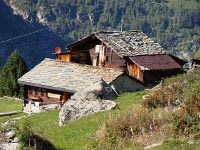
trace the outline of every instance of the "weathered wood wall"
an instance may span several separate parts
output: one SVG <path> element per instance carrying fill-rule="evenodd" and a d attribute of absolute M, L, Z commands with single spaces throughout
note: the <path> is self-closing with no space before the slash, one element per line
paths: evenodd
<path fill-rule="evenodd" d="M 133 77 L 137 79 L 142 82 L 144 82 L 143 73 L 140 67 L 136 64 L 129 62 L 127 64 L 128 74 Z"/>
<path fill-rule="evenodd" d="M 124 69 L 125 71 L 126 67 L 126 61 L 119 56 L 113 49 L 107 48 L 106 49 L 106 55 L 107 53 L 106 57 L 107 59 L 105 65 L 106 67 L 117 68 Z"/>
<path fill-rule="evenodd" d="M 79 52 L 71 52 L 71 62 L 79 63 L 82 64 L 86 64 L 91 65 L 92 63 L 91 62 L 90 55 L 88 51 L 81 51 Z"/>
<path fill-rule="evenodd" d="M 71 60 L 71 54 L 69 53 L 64 53 L 62 54 L 56 54 L 56 59 L 58 59 L 62 61 L 70 62 Z"/>
<path fill-rule="evenodd" d="M 63 104 L 74 94 L 70 93 L 57 91 L 51 90 L 35 87 L 28 87 L 28 99 L 31 100 L 41 102 L 43 104 L 51 104 L 58 103 Z"/>
<path fill-rule="evenodd" d="M 102 50 L 105 52 L 103 52 L 104 56 L 100 56 L 103 57 L 104 61 L 99 61 L 100 58 L 96 55 L 95 54 L 95 47 L 94 47 L 90 49 L 89 50 L 90 57 L 91 63 L 92 61 L 94 66 L 95 66 L 99 66 L 111 68 L 116 68 L 125 69 L 126 67 L 126 63 L 124 59 L 123 59 L 113 50 L 112 49 L 105 46 L 102 46 Z M 94 59 L 96 63 L 95 64 L 95 65 L 94 64 Z"/>
<path fill-rule="evenodd" d="M 96 66 L 108 67 L 113 68 L 117 68 L 124 69 L 126 68 L 126 64 L 125 60 L 120 57 L 115 51 L 107 46 L 99 40 L 95 38 L 91 38 L 81 43 L 81 42 L 76 45 L 69 47 L 69 49 L 71 52 L 71 61 L 73 62 L 91 65 Z M 97 46 L 101 47 L 99 53 L 100 54 L 95 54 L 96 50 L 96 46 Z M 84 53 L 86 54 L 81 54 Z"/>
<path fill-rule="evenodd" d="M 168 70 L 148 70 L 144 71 L 144 83 L 148 84 L 152 84 L 156 83 L 155 84 L 159 82 L 161 79 L 175 75 L 183 73 L 183 71 L 179 69 L 172 69 Z"/>

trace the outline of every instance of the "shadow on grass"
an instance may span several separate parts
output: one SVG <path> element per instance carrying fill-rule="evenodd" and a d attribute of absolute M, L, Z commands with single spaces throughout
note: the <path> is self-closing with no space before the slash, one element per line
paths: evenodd
<path fill-rule="evenodd" d="M 31 139 L 26 141 L 27 145 L 28 145 L 33 148 L 37 150 L 63 150 L 60 148 L 56 147 L 47 139 L 38 135 L 34 134 L 31 138 Z"/>

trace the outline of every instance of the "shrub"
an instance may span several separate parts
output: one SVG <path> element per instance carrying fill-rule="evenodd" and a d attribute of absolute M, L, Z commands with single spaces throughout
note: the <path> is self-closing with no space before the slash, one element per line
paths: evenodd
<path fill-rule="evenodd" d="M 16 126 L 16 134 L 19 139 L 20 143 L 18 144 L 20 144 L 19 149 L 22 150 L 26 150 L 30 149 L 31 144 L 30 143 L 31 139 L 33 136 L 33 132 L 31 128 L 31 124 L 30 120 L 26 119 L 25 119 L 21 121 L 19 125 L 20 126 Z"/>
<path fill-rule="evenodd" d="M 126 113 L 127 114 L 119 115 L 117 119 L 112 118 L 108 121 L 104 123 L 98 131 L 94 134 L 93 141 L 91 144 L 92 149 L 123 149 L 131 143 L 135 145 L 143 146 L 144 145 L 151 143 L 153 141 L 155 142 L 162 139 L 157 138 L 155 140 L 152 135 L 156 135 L 154 136 L 161 135 L 165 135 L 166 136 L 171 135 L 172 131 L 171 127 L 172 127 L 170 124 L 173 118 L 167 116 L 170 116 L 170 113 L 168 113 L 162 110 L 159 110 L 159 112 L 150 112 L 142 107 L 138 107 L 133 110 Z"/>
<path fill-rule="evenodd" d="M 144 107 L 151 109 L 159 107 L 168 107 L 172 106 L 174 107 L 182 105 L 186 105 L 187 100 L 190 99 L 193 94 L 198 94 L 200 91 L 200 82 L 199 84 L 200 76 L 200 70 L 195 70 L 195 71 L 184 75 L 180 75 L 175 77 L 173 77 L 163 80 L 162 84 L 152 92 L 150 95 L 146 96 L 144 101 L 143 104 Z"/>
<path fill-rule="evenodd" d="M 143 102 L 143 106 L 150 109 L 160 107 L 175 106 L 179 104 L 183 101 L 182 92 L 183 94 L 183 84 L 182 84 L 178 82 L 170 85 L 161 85 L 160 87 L 153 91 L 153 93 L 145 97 L 145 101 Z"/>
<path fill-rule="evenodd" d="M 199 84 L 200 78 L 200 70 L 196 70 L 196 71 L 183 75 L 166 79 L 165 79 L 160 87 L 153 91 L 150 95 L 146 96 L 144 102 L 143 101 L 143 106 L 150 109 L 161 107 L 171 107 L 176 108 L 174 113 L 173 116 L 174 117 L 173 121 L 174 135 L 179 136 L 183 136 L 193 138 L 199 138 L 200 136 L 200 121 L 199 117 L 200 109 L 200 82 Z"/>

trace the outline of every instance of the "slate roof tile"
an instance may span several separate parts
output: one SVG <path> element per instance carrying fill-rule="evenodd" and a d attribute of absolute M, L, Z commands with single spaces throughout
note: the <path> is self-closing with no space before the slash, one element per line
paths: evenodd
<path fill-rule="evenodd" d="M 44 60 L 39 64 L 27 73 L 21 77 L 18 81 L 18 83 L 28 85 L 33 85 L 41 87 L 46 87 L 54 89 L 57 88 L 58 90 L 62 89 L 62 91 L 70 91 L 75 92 L 80 90 L 102 79 L 109 84 L 111 82 L 115 79 L 124 72 L 121 70 L 109 68 L 102 68 L 86 65 L 79 64 L 60 61 L 46 58 L 45 60 Z"/>
<path fill-rule="evenodd" d="M 137 64 L 144 70 L 161 70 L 176 69 L 180 69 L 182 68 L 181 65 L 178 64 L 171 56 L 167 55 L 151 55 L 149 56 L 136 56 L 130 57 L 131 61 L 132 61 Z"/>
<path fill-rule="evenodd" d="M 121 57 L 126 56 L 148 55 L 164 54 L 166 53 L 164 49 L 157 43 L 155 42 L 145 34 L 141 31 L 135 30 L 131 31 L 127 31 L 119 32 L 121 31 L 106 32 L 102 31 L 98 32 L 96 32 L 72 44 L 68 45 L 68 48 L 79 43 L 82 43 L 80 42 L 87 39 L 92 39 L 89 37 L 95 37 L 104 43 L 111 48 L 115 49 L 116 51 Z"/>

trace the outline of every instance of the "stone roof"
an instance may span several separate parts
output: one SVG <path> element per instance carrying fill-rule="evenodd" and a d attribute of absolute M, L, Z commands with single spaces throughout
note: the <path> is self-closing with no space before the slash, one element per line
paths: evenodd
<path fill-rule="evenodd" d="M 166 53 L 164 49 L 157 43 L 155 42 L 145 34 L 141 31 L 135 30 L 131 31 L 125 31 L 121 32 L 117 31 L 109 32 L 104 32 L 102 31 L 94 33 L 89 36 L 82 39 L 72 44 L 68 45 L 68 47 L 83 43 L 83 41 L 88 40 L 86 39 L 90 40 L 94 35 L 97 38 L 109 47 L 114 49 L 121 57 L 128 56 L 147 55 L 165 54 Z"/>
<path fill-rule="evenodd" d="M 110 83 L 114 80 L 120 75 L 123 74 L 123 71 L 115 69 L 109 68 L 100 68 L 87 65 L 78 64 L 74 63 L 61 61 L 52 59 L 46 58 L 39 64 L 19 79 L 18 78 L 18 83 L 26 85 L 34 86 L 39 87 L 61 91 L 71 92 L 74 93 L 82 89 L 86 88 L 86 87 L 95 83 L 98 81 L 103 79 L 106 83 Z"/>
<path fill-rule="evenodd" d="M 176 69 L 180 69 L 183 67 L 175 61 L 171 56 L 166 54 L 167 55 L 158 55 L 142 56 L 138 56 L 130 57 L 130 60 L 135 63 L 139 66 L 140 66 L 142 70 L 161 70 Z"/>

